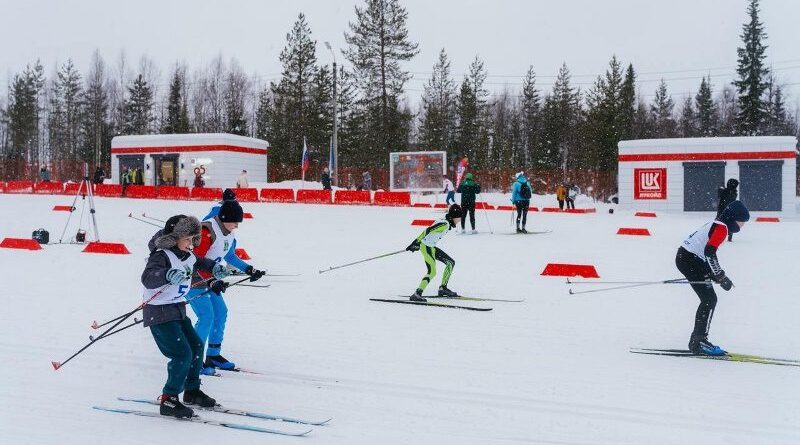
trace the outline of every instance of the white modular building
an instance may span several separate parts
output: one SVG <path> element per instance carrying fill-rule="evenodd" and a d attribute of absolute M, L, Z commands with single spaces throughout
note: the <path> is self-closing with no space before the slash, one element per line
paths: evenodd
<path fill-rule="evenodd" d="M 179 134 L 118 136 L 113 138 L 111 143 L 112 171 L 112 182 L 119 184 L 122 171 L 135 171 L 136 182 L 148 185 L 194 186 L 197 176 L 201 177 L 205 187 L 231 188 L 236 186 L 237 180 L 242 171 L 246 169 L 249 182 L 267 182 L 268 152 L 269 146 L 268 141 L 230 134 L 214 133 L 212 134 Z"/>
<path fill-rule="evenodd" d="M 796 213 L 795 199 L 797 183 L 796 162 L 796 137 L 730 137 L 633 140 L 619 142 L 618 169 L 618 198 L 622 209 L 679 212 L 702 211 L 716 211 L 718 203 L 718 188 L 725 185 L 728 179 L 734 178 L 739 181 L 739 198 L 751 211 L 792 215 Z"/>

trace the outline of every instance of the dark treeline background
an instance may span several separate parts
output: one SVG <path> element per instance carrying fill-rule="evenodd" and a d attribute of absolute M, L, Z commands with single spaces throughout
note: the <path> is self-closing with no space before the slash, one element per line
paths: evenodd
<path fill-rule="evenodd" d="M 605 72 L 585 91 L 573 84 L 568 65 L 562 65 L 550 90 L 539 89 L 534 66 L 523 75 L 521 88 L 508 86 L 492 95 L 487 88 L 488 67 L 476 56 L 461 79 L 453 78 L 446 49 L 441 49 L 415 108 L 410 106 L 408 82 L 412 75 L 402 65 L 418 54 L 418 43 L 407 33 L 407 13 L 399 0 L 366 0 L 356 10 L 345 34 L 347 45 L 341 52 L 347 62 L 337 72 L 337 114 L 340 166 L 355 169 L 388 169 L 388 152 L 411 150 L 446 150 L 450 162 L 468 155 L 472 170 L 505 172 L 523 169 L 556 172 L 616 172 L 617 142 L 624 139 L 753 135 L 797 135 L 797 116 L 787 108 L 782 83 L 770 70 L 765 53 L 766 32 L 758 14 L 758 0 L 749 1 L 749 21 L 742 26 L 742 46 L 737 49 L 737 79 L 731 84 L 714 85 L 710 76 L 699 79 L 697 94 L 675 103 L 663 78 L 655 91 L 644 91 L 638 86 L 636 68 L 612 55 Z M 269 81 L 262 75 L 246 73 L 236 60 L 220 54 L 206 66 L 192 67 L 177 63 L 164 72 L 145 56 L 132 66 L 123 52 L 111 61 L 94 52 L 89 70 L 81 74 L 69 59 L 47 75 L 41 62 L 36 61 L 12 77 L 5 96 L 0 96 L 0 179 L 33 178 L 41 165 L 70 176 L 80 174 L 58 166 L 88 164 L 109 166 L 111 138 L 115 135 L 167 133 L 224 132 L 266 139 L 270 144 L 271 181 L 298 177 L 304 136 L 316 161 L 326 164 L 333 125 L 333 72 L 317 59 L 318 44 L 302 12 L 288 31 L 280 60 L 283 69 L 279 78 Z"/>

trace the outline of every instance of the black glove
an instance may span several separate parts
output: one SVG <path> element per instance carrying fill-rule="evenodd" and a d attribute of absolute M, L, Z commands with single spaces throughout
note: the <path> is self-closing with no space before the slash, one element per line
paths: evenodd
<path fill-rule="evenodd" d="M 250 276 L 250 282 L 253 282 L 258 280 L 263 277 L 266 273 L 266 271 L 258 270 L 254 269 L 253 266 L 249 266 L 245 271 L 246 274 Z"/>
<path fill-rule="evenodd" d="M 209 288 L 215 293 L 219 295 L 220 294 L 224 292 L 228 288 L 229 284 L 229 283 L 226 282 L 221 280 L 212 280 L 209 285 Z"/>
<path fill-rule="evenodd" d="M 720 271 L 720 272 L 712 277 L 712 280 L 719 284 L 725 291 L 729 291 L 733 286 L 732 281 L 725 275 L 724 271 Z"/>
<path fill-rule="evenodd" d="M 405 250 L 412 252 L 416 252 L 416 251 L 420 250 L 420 243 L 418 240 L 414 240 Z"/>

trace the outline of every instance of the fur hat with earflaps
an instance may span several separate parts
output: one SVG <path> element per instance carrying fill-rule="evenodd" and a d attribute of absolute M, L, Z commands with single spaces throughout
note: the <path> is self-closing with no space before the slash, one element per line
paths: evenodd
<path fill-rule="evenodd" d="M 193 216 L 179 215 L 175 215 L 167 220 L 161 236 L 156 239 L 155 244 L 157 248 L 164 249 L 168 249 L 176 246 L 177 240 L 185 237 L 192 236 L 194 246 L 199 245 L 201 228 L 201 224 L 199 220 Z"/>

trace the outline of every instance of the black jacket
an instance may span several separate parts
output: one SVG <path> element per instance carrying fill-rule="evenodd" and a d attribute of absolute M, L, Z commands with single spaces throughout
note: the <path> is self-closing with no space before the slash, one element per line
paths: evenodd
<path fill-rule="evenodd" d="M 481 192 L 481 188 L 479 184 L 475 182 L 471 179 L 465 179 L 458 185 L 457 192 L 461 194 L 461 206 L 475 207 L 476 195 Z"/>
<path fill-rule="evenodd" d="M 730 203 L 736 200 L 738 196 L 738 192 L 737 188 L 733 187 L 719 187 L 718 192 L 718 197 L 719 201 L 717 213 L 718 218 L 721 214 Z"/>

